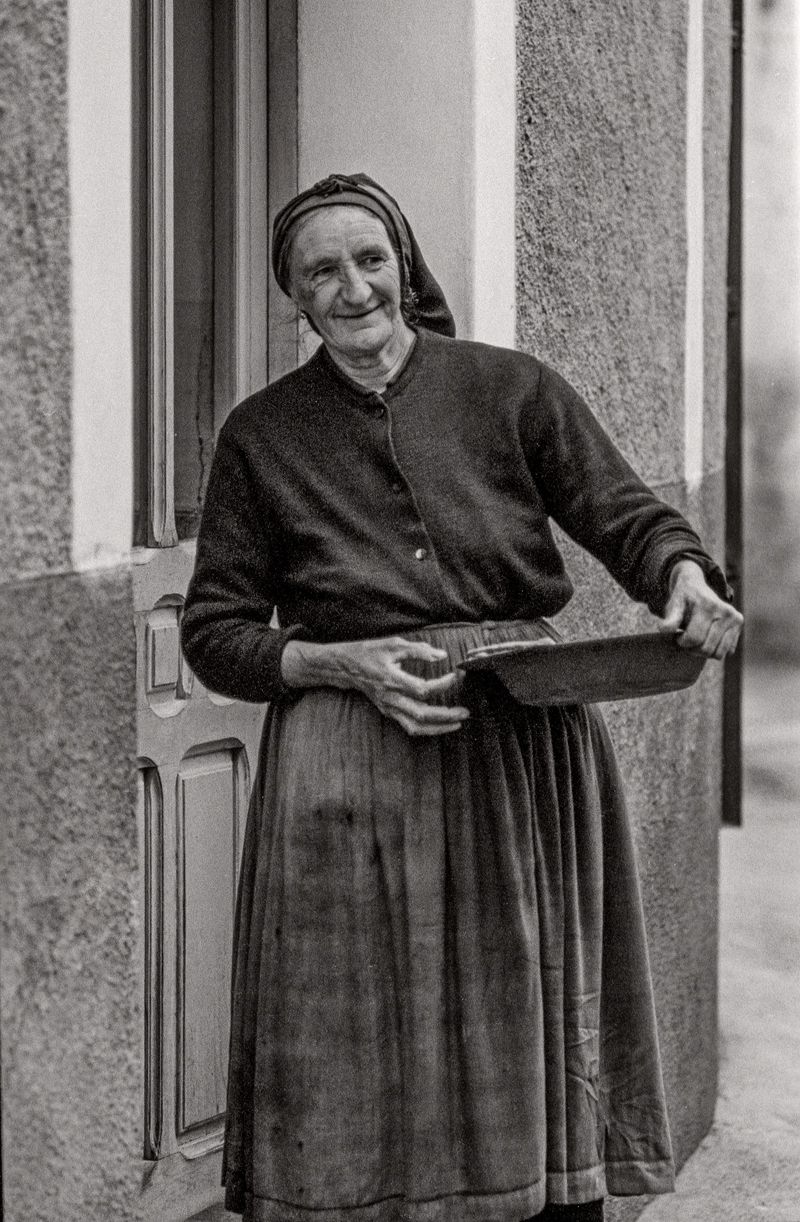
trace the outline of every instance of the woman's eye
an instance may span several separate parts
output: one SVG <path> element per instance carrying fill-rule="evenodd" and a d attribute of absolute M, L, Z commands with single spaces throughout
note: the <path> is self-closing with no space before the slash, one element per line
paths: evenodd
<path fill-rule="evenodd" d="M 362 266 L 372 269 L 375 269 L 379 267 L 383 264 L 384 260 L 383 256 L 378 254 L 371 254 L 363 257 L 361 261 Z"/>

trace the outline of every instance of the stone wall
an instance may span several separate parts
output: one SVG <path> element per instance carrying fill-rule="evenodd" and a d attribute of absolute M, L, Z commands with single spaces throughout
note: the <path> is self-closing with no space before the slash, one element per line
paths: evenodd
<path fill-rule="evenodd" d="M 690 491 L 684 476 L 684 349 L 686 294 L 686 96 L 687 6 L 618 0 L 595 6 L 518 1 L 518 345 L 549 361 L 580 389 L 633 465 L 661 495 L 688 515 L 718 558 L 723 556 L 723 488 L 729 47 L 729 10 L 724 0 L 705 5 L 704 189 L 705 193 L 705 380 L 703 480 Z M 691 1153 L 712 1122 L 716 1093 L 717 828 L 720 816 L 720 671 L 709 665 L 696 688 L 671 696 L 607 706 L 607 718 L 620 755 L 639 852 L 675 1152 L 679 1164 Z M 558 621 L 573 635 L 653 628 L 648 612 L 631 604 L 597 565 L 566 541 L 565 550 L 579 593 Z M 612 1204 L 609 1217 L 631 1219 L 642 1208 L 641 1201 Z"/>

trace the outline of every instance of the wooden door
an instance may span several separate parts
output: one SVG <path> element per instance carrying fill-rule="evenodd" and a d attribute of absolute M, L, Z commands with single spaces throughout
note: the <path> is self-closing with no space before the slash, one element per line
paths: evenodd
<path fill-rule="evenodd" d="M 215 438 L 232 405 L 296 362 L 296 326 L 270 295 L 268 280 L 269 204 L 289 195 L 296 182 L 294 4 L 279 0 L 144 0 L 137 10 L 140 69 L 138 87 L 138 237 L 142 257 L 135 310 L 139 323 L 136 545 L 134 571 L 142 872 L 143 956 L 142 1212 L 155 1222 L 217 1216 L 228 1049 L 231 940 L 239 853 L 264 708 L 230 701 L 205 689 L 179 655 L 179 627 Z"/>

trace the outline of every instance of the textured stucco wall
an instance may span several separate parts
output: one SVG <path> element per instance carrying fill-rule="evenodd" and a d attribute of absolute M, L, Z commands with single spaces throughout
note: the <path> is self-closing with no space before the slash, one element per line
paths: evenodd
<path fill-rule="evenodd" d="M 4 1216 L 8 1222 L 103 1221 L 133 1217 L 141 1101 L 136 793 L 131 758 L 134 747 L 134 652 L 129 575 L 125 570 L 80 579 L 69 574 L 71 539 L 71 342 L 67 133 L 67 0 L 6 0 L 0 16 L 0 430 L 0 865 L 3 1158 Z"/>
<path fill-rule="evenodd" d="M 518 191 L 518 333 L 520 345 L 540 351 L 591 399 L 604 423 L 621 439 L 636 466 L 655 482 L 673 479 L 680 468 L 682 436 L 684 208 L 685 204 L 684 123 L 685 6 L 679 5 L 637 6 L 632 0 L 585 6 L 520 1 L 518 13 L 518 78 L 520 89 Z"/>
<path fill-rule="evenodd" d="M 67 0 L 5 0 L 0 17 L 0 233 L 0 303 L 0 574 L 3 579 L 66 567 L 69 557 L 70 505 L 70 390 L 71 386 L 66 103 Z"/>
<path fill-rule="evenodd" d="M 109 573 L 99 576 L 49 578 L 0 587 L 3 732 L 0 736 L 4 838 L 0 907 L 3 929 L 2 988 L 3 1120 L 5 1218 L 10 1222 L 103 1222 L 134 1217 L 135 1195 L 132 1173 L 140 1139 L 141 1035 L 138 927 L 138 839 L 132 754 L 134 740 L 134 657 L 129 574 Z"/>
<path fill-rule="evenodd" d="M 659 494 L 688 514 L 718 558 L 723 554 L 723 485 L 729 25 L 728 0 L 705 4 L 704 168 L 705 214 L 704 314 L 705 326 L 704 480 L 690 494 L 684 479 L 684 355 L 686 244 L 686 109 L 687 5 L 616 0 L 587 6 L 518 0 L 518 345 L 550 361 L 582 391 L 626 455 Z M 620 755 L 639 852 L 675 1153 L 684 1162 L 711 1124 L 716 1093 L 717 830 L 720 807 L 720 672 L 709 665 L 697 686 L 686 693 L 605 707 Z M 597 565 L 566 541 L 564 549 L 579 592 L 560 622 L 573 635 L 651 628 L 651 616 L 629 602 Z M 642 1201 L 612 1204 L 610 1217 L 629 1220 L 641 1210 Z"/>

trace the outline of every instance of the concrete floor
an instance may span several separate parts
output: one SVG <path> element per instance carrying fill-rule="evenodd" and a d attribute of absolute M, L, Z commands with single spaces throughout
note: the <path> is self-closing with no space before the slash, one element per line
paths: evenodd
<path fill-rule="evenodd" d="M 640 1216 L 641 1222 L 800 1222 L 800 673 L 775 668 L 751 667 L 746 674 L 744 715 L 745 773 L 744 827 L 721 832 L 720 1095 L 714 1128 L 680 1173 L 676 1195 L 655 1199 Z"/>

